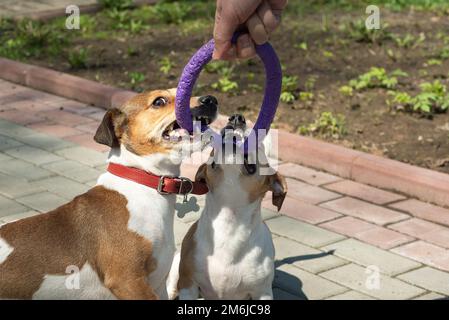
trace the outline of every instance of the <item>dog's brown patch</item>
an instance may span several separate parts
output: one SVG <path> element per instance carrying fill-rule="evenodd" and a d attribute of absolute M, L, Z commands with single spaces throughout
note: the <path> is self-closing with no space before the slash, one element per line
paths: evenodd
<path fill-rule="evenodd" d="M 193 285 L 194 263 L 194 255 L 196 244 L 194 237 L 197 227 L 198 222 L 195 222 L 190 228 L 187 233 L 183 240 L 181 249 L 181 253 L 179 271 L 178 290 L 185 288 L 189 288 Z"/>
<path fill-rule="evenodd" d="M 0 227 L 0 235 L 14 250 L 0 267 L 0 298 L 30 299 L 43 282 L 45 275 L 65 275 L 67 266 L 76 266 L 80 269 L 88 262 L 108 289 L 120 299 L 153 299 L 157 298 L 145 279 L 157 266 L 152 254 L 152 246 L 150 242 L 127 228 L 129 217 L 126 198 L 117 192 L 98 186 L 51 212 L 18 221 Z"/>

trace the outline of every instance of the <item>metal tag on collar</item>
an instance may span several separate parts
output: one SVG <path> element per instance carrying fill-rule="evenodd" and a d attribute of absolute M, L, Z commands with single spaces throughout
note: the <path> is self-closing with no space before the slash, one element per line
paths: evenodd
<path fill-rule="evenodd" d="M 180 181 L 180 185 L 178 194 L 182 195 L 182 194 L 184 195 L 183 202 L 184 203 L 188 202 L 187 201 L 187 198 L 189 194 L 193 191 L 194 185 L 192 181 L 188 178 L 184 177 L 179 177 Z M 186 183 L 186 182 L 190 184 L 190 190 L 185 193 L 182 193 L 182 188 L 184 183 Z"/>

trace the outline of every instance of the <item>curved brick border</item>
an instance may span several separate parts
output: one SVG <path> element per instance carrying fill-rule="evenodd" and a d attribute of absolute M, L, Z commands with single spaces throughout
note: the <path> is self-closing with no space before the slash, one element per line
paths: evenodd
<path fill-rule="evenodd" d="M 389 190 L 398 191 L 441 206 L 449 207 L 449 175 L 357 151 L 314 139 L 293 134 L 283 131 L 279 131 L 279 156 L 284 161 L 293 162 L 335 174 L 341 177 Z M 23 85 L 82 102 L 104 108 L 108 108 L 120 105 L 134 95 L 134 92 L 120 89 L 49 69 L 13 61 L 8 59 L 0 58 L 0 78 Z"/>

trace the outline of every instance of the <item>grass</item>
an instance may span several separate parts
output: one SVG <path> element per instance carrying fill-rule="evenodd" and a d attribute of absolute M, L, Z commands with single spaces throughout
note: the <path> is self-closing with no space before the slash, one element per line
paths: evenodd
<path fill-rule="evenodd" d="M 83 69 L 88 67 L 87 63 L 88 57 L 88 49 L 86 48 L 81 48 L 77 50 L 73 50 L 69 52 L 68 61 L 72 69 Z"/>

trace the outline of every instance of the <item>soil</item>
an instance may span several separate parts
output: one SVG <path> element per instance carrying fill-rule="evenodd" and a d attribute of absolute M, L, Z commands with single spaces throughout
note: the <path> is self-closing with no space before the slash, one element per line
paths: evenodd
<path fill-rule="evenodd" d="M 415 48 L 401 48 L 391 38 L 378 43 L 358 42 L 340 27 L 348 21 L 365 17 L 364 13 L 335 12 L 327 16 L 327 27 L 323 28 L 323 14 L 318 12 L 285 17 L 281 27 L 272 37 L 271 42 L 275 48 L 284 67 L 284 74 L 299 77 L 299 89 L 304 90 L 307 79 L 315 76 L 314 99 L 306 103 L 298 100 L 291 104 L 281 103 L 273 126 L 295 133 L 300 126 L 310 124 L 324 111 L 345 115 L 347 134 L 337 139 L 320 136 L 316 138 L 327 140 L 344 146 L 428 168 L 449 173 L 449 113 L 437 114 L 432 118 L 393 110 L 387 105 L 387 91 L 383 89 L 371 89 L 356 93 L 353 97 L 343 96 L 338 89 L 352 79 L 369 70 L 371 66 L 383 67 L 389 72 L 399 68 L 410 75 L 400 79 L 398 90 L 416 93 L 421 82 L 438 79 L 447 86 L 449 82 L 449 59 L 443 60 L 441 65 L 428 66 L 425 62 L 435 57 L 445 47 L 441 35 L 449 35 L 449 17 L 434 12 L 414 11 L 390 12 L 382 10 L 382 23 L 388 23 L 388 30 L 404 38 L 407 33 L 417 37 L 422 33 L 427 39 Z M 193 53 L 211 37 L 212 25 L 188 34 L 180 32 L 178 25 L 157 26 L 138 35 L 116 36 L 106 40 L 75 38 L 74 47 L 90 47 L 89 68 L 75 70 L 70 68 L 65 57 L 32 59 L 27 62 L 49 67 L 111 85 L 130 88 L 128 72 L 143 72 L 147 78 L 140 87 L 147 89 L 175 87 L 183 67 Z M 257 116 L 263 93 L 253 89 L 252 83 L 263 87 L 264 69 L 256 59 L 250 62 L 239 62 L 235 67 L 233 78 L 239 85 L 239 94 L 232 95 L 214 91 L 209 85 L 220 77 L 216 74 L 202 73 L 196 90 L 202 94 L 212 94 L 218 97 L 222 114 L 240 112 L 253 121 Z M 175 65 L 167 76 L 159 71 L 159 60 L 167 55 Z M 299 49 L 296 45 L 307 41 L 307 50 Z M 128 48 L 136 49 L 136 54 L 128 56 Z"/>

